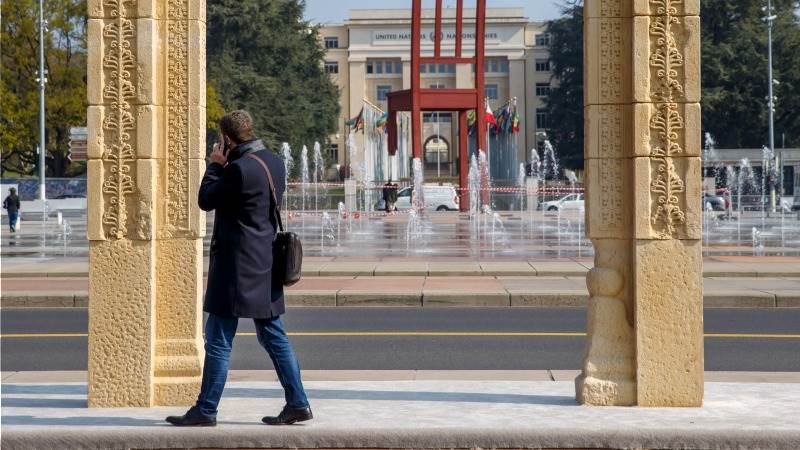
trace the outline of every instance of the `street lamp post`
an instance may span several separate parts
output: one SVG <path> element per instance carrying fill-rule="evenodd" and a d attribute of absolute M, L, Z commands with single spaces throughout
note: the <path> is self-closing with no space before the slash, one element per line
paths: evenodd
<path fill-rule="evenodd" d="M 769 125 L 769 142 L 770 154 L 775 155 L 774 134 L 774 115 L 775 107 L 774 103 L 775 99 L 773 90 L 775 82 L 773 72 L 772 33 L 774 22 L 777 16 L 773 14 L 773 9 L 771 0 L 767 0 L 767 7 L 766 11 L 767 15 L 766 20 L 768 28 L 768 103 Z M 770 176 L 770 203 L 771 211 L 775 213 L 776 207 L 776 203 L 775 180 Z M 769 172 L 765 166 L 762 176 L 766 176 Z M 768 165 L 773 161 L 767 161 Z"/>
<path fill-rule="evenodd" d="M 45 70 L 44 43 L 44 35 L 46 27 L 43 10 L 44 8 L 44 0 L 40 0 L 39 33 L 39 77 L 38 79 L 40 95 L 39 110 L 39 130 L 40 134 L 39 151 L 39 175 L 40 181 L 39 200 L 46 201 L 45 180 L 45 155 L 46 151 L 45 140 L 45 87 L 47 80 Z"/>

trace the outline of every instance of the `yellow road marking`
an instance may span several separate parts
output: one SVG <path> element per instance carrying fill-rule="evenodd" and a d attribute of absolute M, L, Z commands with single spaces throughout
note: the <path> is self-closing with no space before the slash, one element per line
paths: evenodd
<path fill-rule="evenodd" d="M 587 333 L 579 332 L 289 332 L 288 336 L 305 337 L 584 337 Z M 703 336 L 710 338 L 766 339 L 800 339 L 800 334 L 770 334 L 748 333 L 707 333 Z M 52 338 L 87 337 L 88 333 L 67 333 L 17 334 L 12 333 L 8 334 L 1 334 L 0 338 Z M 255 336 L 255 332 L 243 332 L 236 335 L 243 336 Z"/>

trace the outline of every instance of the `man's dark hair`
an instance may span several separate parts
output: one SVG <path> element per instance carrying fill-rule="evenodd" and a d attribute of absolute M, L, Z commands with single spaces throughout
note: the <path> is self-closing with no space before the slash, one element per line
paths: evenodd
<path fill-rule="evenodd" d="M 254 138 L 253 129 L 253 122 L 251 117 L 247 111 L 243 110 L 236 110 L 226 114 L 220 119 L 219 124 L 221 131 L 233 141 L 237 145 L 241 143 Z"/>

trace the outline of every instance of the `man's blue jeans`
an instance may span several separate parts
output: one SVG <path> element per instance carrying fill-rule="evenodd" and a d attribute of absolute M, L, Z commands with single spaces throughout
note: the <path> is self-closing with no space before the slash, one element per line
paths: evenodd
<path fill-rule="evenodd" d="M 18 216 L 18 212 L 9 212 L 8 214 L 10 231 L 12 232 L 16 232 L 16 224 Z"/>
<path fill-rule="evenodd" d="M 238 325 L 238 318 L 209 314 L 205 327 L 205 359 L 201 391 L 196 404 L 205 416 L 216 417 L 219 403 L 227 378 L 233 341 Z M 280 318 L 270 319 L 254 319 L 258 341 L 269 355 L 285 393 L 286 404 L 293 408 L 304 408 L 309 406 L 300 375 L 300 368 Z"/>

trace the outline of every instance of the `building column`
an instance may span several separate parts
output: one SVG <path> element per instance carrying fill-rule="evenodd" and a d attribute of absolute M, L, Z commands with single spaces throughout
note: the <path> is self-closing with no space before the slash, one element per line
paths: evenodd
<path fill-rule="evenodd" d="M 205 166 L 205 2 L 198 0 L 90 0 L 88 4 L 88 93 L 89 159 L 88 166 L 88 237 L 90 241 L 89 298 L 89 407 L 119 407 L 192 404 L 198 394 L 203 357 L 201 296 L 203 287 L 202 238 L 205 232 L 205 214 L 197 207 L 197 191 Z"/>
<path fill-rule="evenodd" d="M 577 399 L 582 403 L 598 405 L 701 406 L 703 393 L 702 265 L 700 199 L 700 37 L 698 0 L 607 0 L 587 3 L 585 10 L 585 63 L 587 206 L 587 231 L 595 246 L 595 263 L 586 280 L 590 294 L 587 345 L 582 374 L 576 379 Z"/>
<path fill-rule="evenodd" d="M 349 61 L 350 96 L 349 101 L 350 105 L 350 111 L 349 118 L 355 118 L 363 108 L 366 91 L 366 61 Z M 364 137 L 363 133 L 355 133 L 354 137 L 355 139 L 357 151 L 356 161 L 351 161 L 348 153 L 345 153 L 345 158 L 350 168 L 351 176 L 357 173 L 360 169 L 360 165 L 364 157 Z M 348 152 L 347 145 L 348 136 L 345 136 L 345 144 L 344 151 Z"/>
<path fill-rule="evenodd" d="M 411 64 L 410 60 L 403 59 L 402 62 L 403 69 L 402 78 L 402 90 L 406 90 L 411 88 Z"/>
<path fill-rule="evenodd" d="M 526 83 L 525 66 L 526 62 L 523 58 L 519 60 L 509 60 L 509 87 L 510 97 L 516 99 L 517 105 L 517 111 L 520 117 L 521 125 L 521 131 L 526 118 L 527 103 L 526 102 Z M 526 133 L 521 132 L 516 134 L 517 144 L 517 161 L 522 162 L 527 162 L 527 142 Z"/>

